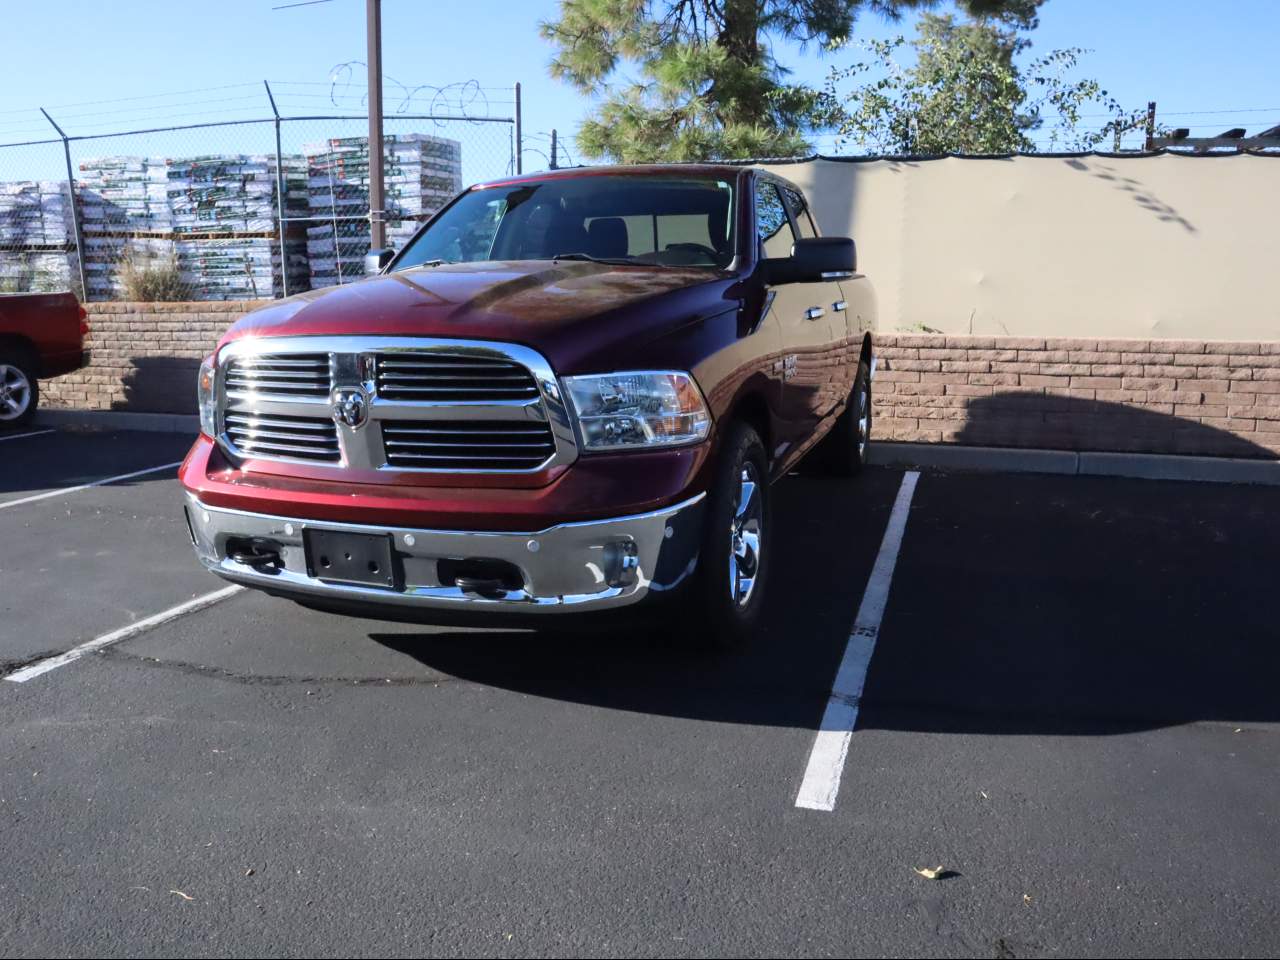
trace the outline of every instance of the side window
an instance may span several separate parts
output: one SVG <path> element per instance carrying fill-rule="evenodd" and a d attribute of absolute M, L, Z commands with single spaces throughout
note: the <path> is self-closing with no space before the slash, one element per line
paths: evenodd
<path fill-rule="evenodd" d="M 800 192 L 788 187 L 783 187 L 782 191 L 786 199 L 796 223 L 801 238 L 809 238 L 816 237 L 817 233 L 804 198 Z"/>
<path fill-rule="evenodd" d="M 756 216 L 758 240 L 763 249 L 763 257 L 773 258 L 790 256 L 795 237 L 777 188 L 774 184 L 766 181 L 757 181 L 756 192 Z"/>

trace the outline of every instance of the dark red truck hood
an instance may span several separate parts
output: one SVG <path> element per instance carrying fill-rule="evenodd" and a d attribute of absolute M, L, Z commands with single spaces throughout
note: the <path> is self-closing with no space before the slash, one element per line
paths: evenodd
<path fill-rule="evenodd" d="M 572 261 L 513 261 L 482 264 L 450 264 L 406 270 L 339 287 L 302 294 L 253 311 L 230 328 L 222 342 L 248 337 L 375 335 L 422 336 L 499 340 L 524 344 L 540 351 L 562 375 L 618 364 L 632 366 L 641 347 L 673 329 L 737 306 L 737 280 L 728 274 L 703 268 L 624 266 Z"/>

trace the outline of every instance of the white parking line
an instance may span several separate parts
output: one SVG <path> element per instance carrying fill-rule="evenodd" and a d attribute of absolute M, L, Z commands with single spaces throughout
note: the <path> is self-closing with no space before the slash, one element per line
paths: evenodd
<path fill-rule="evenodd" d="M 873 569 L 869 578 L 810 756 L 796 802 L 797 807 L 825 811 L 834 809 L 852 733 L 855 727 L 866 677 L 886 605 L 911 503 L 919 473 L 912 470 L 904 474 Z"/>
<path fill-rule="evenodd" d="M 0 434 L 0 442 L 44 435 L 57 432 L 53 429 L 47 429 L 43 430 L 33 431 L 19 434 Z"/>
<path fill-rule="evenodd" d="M 86 642 L 62 654 L 39 661 L 4 677 L 7 682 L 23 683 L 81 658 L 88 654 L 133 637 L 144 632 L 210 606 L 242 590 L 242 586 L 232 585 L 208 594 L 198 597 L 122 628 Z"/>
<path fill-rule="evenodd" d="M 127 474 L 110 477 L 75 486 L 53 490 L 12 501 L 0 502 L 0 510 L 50 498 L 73 493 L 169 469 L 175 469 L 181 465 L 181 461 L 176 462 L 133 472 Z"/>

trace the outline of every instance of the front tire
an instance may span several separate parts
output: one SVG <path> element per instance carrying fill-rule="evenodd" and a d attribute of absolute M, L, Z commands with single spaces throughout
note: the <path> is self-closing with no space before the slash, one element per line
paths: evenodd
<path fill-rule="evenodd" d="M 770 496 L 767 458 L 763 443 L 753 428 L 737 421 L 729 426 L 708 498 L 706 519 L 698 569 L 689 597 L 698 626 L 709 645 L 720 650 L 744 647 L 757 629 L 763 605 L 768 571 L 767 557 L 770 533 Z"/>
<path fill-rule="evenodd" d="M 34 365 L 25 353 L 0 349 L 0 430 L 25 427 L 34 418 L 39 400 L 39 388 Z"/>

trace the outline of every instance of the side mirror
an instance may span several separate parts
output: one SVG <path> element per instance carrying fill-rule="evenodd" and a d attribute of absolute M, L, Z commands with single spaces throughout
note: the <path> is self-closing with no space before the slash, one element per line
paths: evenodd
<path fill-rule="evenodd" d="M 790 257 L 769 259 L 765 261 L 767 282 L 774 284 L 846 279 L 856 273 L 856 249 L 853 239 L 845 237 L 817 237 L 797 239 L 794 243 Z"/>
<path fill-rule="evenodd" d="M 367 275 L 375 275 L 380 273 L 390 262 L 394 256 L 395 251 L 391 248 L 373 248 L 365 255 L 365 271 Z"/>

